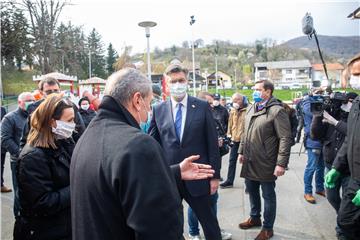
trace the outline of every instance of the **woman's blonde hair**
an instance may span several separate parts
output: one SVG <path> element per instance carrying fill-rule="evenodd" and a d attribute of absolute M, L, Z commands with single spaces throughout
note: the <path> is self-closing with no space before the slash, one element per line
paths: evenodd
<path fill-rule="evenodd" d="M 35 147 L 51 148 L 55 149 L 57 148 L 55 142 L 55 137 L 52 132 L 51 119 L 59 120 L 61 117 L 64 109 L 73 107 L 71 102 L 69 100 L 63 99 L 62 95 L 58 94 L 50 94 L 39 106 L 31 115 L 31 123 L 30 121 L 31 128 L 27 139 L 27 143 Z"/>

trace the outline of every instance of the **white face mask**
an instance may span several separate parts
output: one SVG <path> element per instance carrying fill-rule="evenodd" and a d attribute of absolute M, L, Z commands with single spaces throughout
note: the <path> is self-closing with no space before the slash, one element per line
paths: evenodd
<path fill-rule="evenodd" d="M 213 106 L 215 106 L 215 107 L 220 105 L 220 102 L 218 100 L 214 100 L 213 102 Z"/>
<path fill-rule="evenodd" d="M 180 83 L 178 82 L 174 84 L 169 84 L 170 91 L 172 98 L 173 96 L 175 100 L 180 101 L 185 97 L 187 89 L 187 83 Z"/>
<path fill-rule="evenodd" d="M 239 104 L 234 102 L 233 105 L 234 109 L 238 110 L 240 107 L 240 105 Z"/>
<path fill-rule="evenodd" d="M 56 128 L 52 127 L 52 131 L 56 136 L 57 139 L 66 139 L 71 137 L 73 132 L 75 129 L 75 123 L 65 122 L 60 120 L 56 120 Z"/>
<path fill-rule="evenodd" d="M 85 110 L 85 111 L 89 109 L 90 105 L 88 104 L 84 104 L 86 105 L 81 105 L 81 109 Z"/>
<path fill-rule="evenodd" d="M 360 89 L 360 76 L 357 76 L 351 75 L 350 80 L 349 82 L 352 88 L 356 89 Z"/>
<path fill-rule="evenodd" d="M 349 103 L 343 104 L 341 106 L 341 110 L 343 110 L 345 112 L 350 112 L 351 106 L 352 106 L 352 102 L 347 102 Z"/>

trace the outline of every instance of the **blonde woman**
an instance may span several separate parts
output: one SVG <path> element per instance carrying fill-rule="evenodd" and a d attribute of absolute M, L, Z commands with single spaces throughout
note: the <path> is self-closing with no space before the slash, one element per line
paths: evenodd
<path fill-rule="evenodd" d="M 14 234 L 14 239 L 37 239 L 42 240 L 71 239 L 70 186 L 69 171 L 70 161 L 75 143 L 71 137 L 75 128 L 74 117 L 74 110 L 70 101 L 63 99 L 61 95 L 57 94 L 51 94 L 33 113 L 31 119 L 31 128 L 27 139 L 27 143 L 21 153 L 18 162 L 18 169 L 17 174 L 19 185 L 19 193 L 21 209 L 21 218 L 16 220 Z"/>

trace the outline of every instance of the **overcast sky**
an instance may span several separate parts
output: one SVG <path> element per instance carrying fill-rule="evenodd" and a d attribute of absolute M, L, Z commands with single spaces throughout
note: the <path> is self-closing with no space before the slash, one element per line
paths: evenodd
<path fill-rule="evenodd" d="M 253 0 L 249 1 L 237 0 L 148 0 L 71 0 L 72 5 L 66 6 L 59 20 L 65 22 L 71 21 L 74 25 L 83 25 L 87 34 L 93 27 L 101 34 L 106 45 L 111 42 L 119 53 L 125 44 L 133 46 L 133 53 L 145 52 L 146 48 L 145 30 L 137 26 L 139 22 L 147 20 L 155 21 L 158 25 L 151 29 L 150 45 L 152 50 L 155 46 L 162 48 L 169 47 L 175 44 L 180 46 L 183 41 L 191 39 L 191 31 L 193 31 L 194 39 L 202 38 L 206 43 L 211 43 L 213 39 L 228 40 L 234 43 L 253 43 L 256 39 L 269 38 L 276 39 L 279 43 L 302 35 L 301 21 L 306 12 L 310 12 L 314 19 L 314 25 L 318 34 L 325 35 L 348 36 L 360 35 L 360 20 L 352 20 L 346 17 L 360 5 L 360 1 L 353 0 L 349 1 L 297 0 Z M 191 27 L 189 23 L 191 14 L 195 16 L 196 23 Z"/>

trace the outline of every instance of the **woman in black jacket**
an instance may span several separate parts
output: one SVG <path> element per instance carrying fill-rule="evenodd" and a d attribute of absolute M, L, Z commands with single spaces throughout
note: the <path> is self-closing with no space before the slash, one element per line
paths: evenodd
<path fill-rule="evenodd" d="M 70 185 L 69 172 L 70 161 L 73 150 L 75 144 L 71 137 L 75 128 L 74 117 L 74 111 L 71 102 L 62 98 L 59 94 L 55 94 L 50 96 L 36 109 L 31 118 L 31 129 L 27 139 L 27 143 L 19 156 L 17 173 L 19 188 L 19 194 L 21 209 L 21 218 L 15 224 L 14 239 L 29 239 L 44 240 L 71 239 Z"/>
<path fill-rule="evenodd" d="M 82 117 L 85 124 L 85 127 L 87 127 L 91 121 L 96 115 L 96 113 L 94 110 L 90 109 L 90 102 L 88 98 L 86 97 L 79 99 L 79 112 Z"/>

